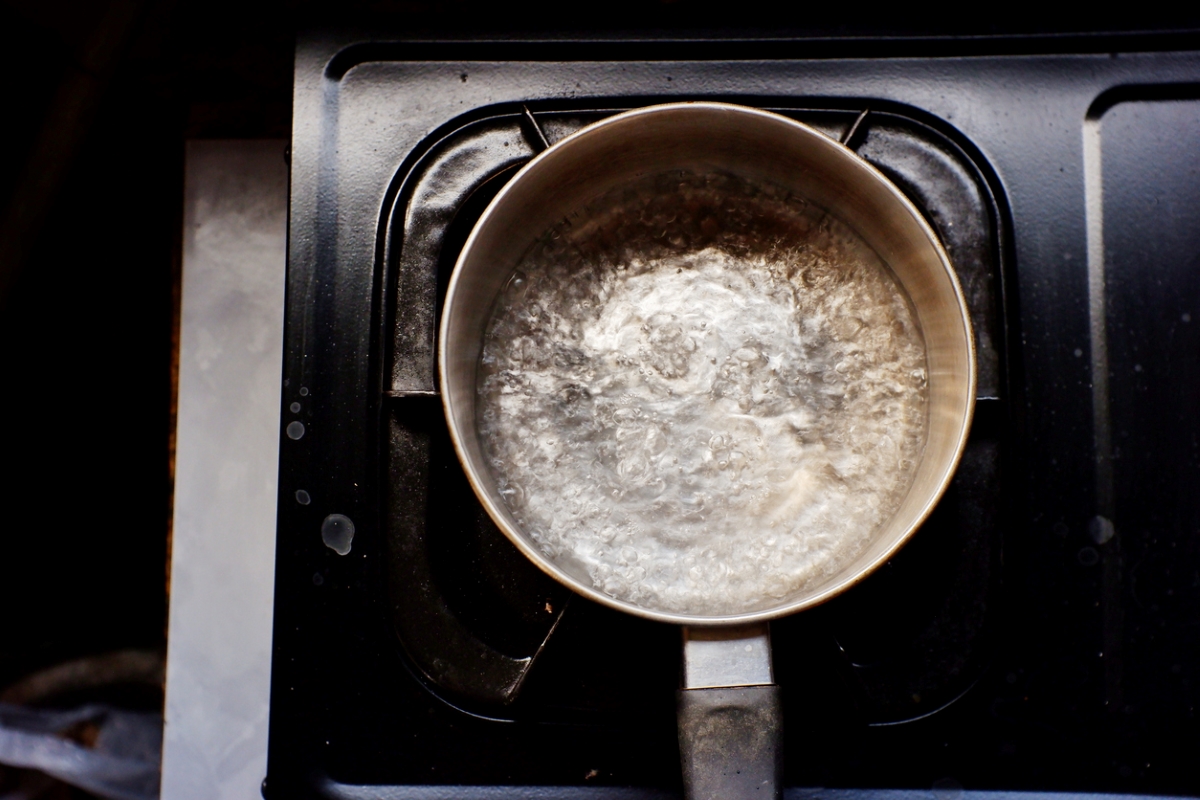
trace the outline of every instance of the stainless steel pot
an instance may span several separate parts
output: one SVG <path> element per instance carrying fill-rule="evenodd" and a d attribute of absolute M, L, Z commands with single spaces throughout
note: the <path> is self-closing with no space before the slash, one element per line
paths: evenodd
<path fill-rule="evenodd" d="M 952 267 L 935 234 L 909 200 L 879 172 L 847 148 L 811 128 L 776 114 L 723 103 L 684 103 L 643 108 L 608 118 L 567 137 L 533 159 L 505 186 L 480 218 L 460 255 L 447 292 L 440 328 L 439 357 L 441 392 L 451 437 L 473 489 L 496 524 L 527 557 L 558 581 L 590 599 L 632 614 L 684 626 L 684 686 L 680 693 L 680 738 L 685 784 L 690 797 L 779 796 L 780 724 L 778 689 L 772 679 L 766 621 L 819 604 L 854 585 L 894 554 L 924 521 L 948 485 L 962 451 L 970 424 L 975 392 L 974 348 L 967 308 Z M 699 616 L 644 608 L 597 591 L 586 577 L 548 559 L 518 525 L 500 495 L 484 456 L 476 424 L 476 375 L 485 329 L 495 301 L 520 260 L 543 233 L 602 194 L 643 177 L 672 170 L 722 171 L 750 181 L 781 185 L 849 225 L 881 256 L 909 297 L 925 341 L 928 379 L 928 427 L 925 447 L 908 493 L 897 512 L 854 561 L 821 584 L 759 611 Z"/>

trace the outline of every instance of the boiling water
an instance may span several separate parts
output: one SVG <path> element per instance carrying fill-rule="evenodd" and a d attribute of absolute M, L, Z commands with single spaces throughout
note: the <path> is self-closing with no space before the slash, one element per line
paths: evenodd
<path fill-rule="evenodd" d="M 845 225 L 784 192 L 727 176 L 671 173 L 603 198 L 550 232 L 528 253 L 498 299 L 486 332 L 478 375 L 479 421 L 482 441 L 502 496 L 517 522 L 549 559 L 590 577 L 596 590 L 649 609 L 694 614 L 728 614 L 764 608 L 821 583 L 859 555 L 901 504 L 922 451 L 927 426 L 924 342 L 903 292 L 879 258 Z"/>

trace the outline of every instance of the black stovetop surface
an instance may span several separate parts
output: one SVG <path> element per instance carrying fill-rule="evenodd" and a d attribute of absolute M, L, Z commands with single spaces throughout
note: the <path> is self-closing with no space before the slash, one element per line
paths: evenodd
<path fill-rule="evenodd" d="M 593 43 L 375 43 L 353 38 L 312 39 L 298 50 L 283 407 L 292 435 L 283 433 L 268 794 L 273 796 L 525 796 L 541 785 L 556 797 L 594 786 L 601 796 L 656 796 L 679 791 L 673 703 L 679 668 L 679 631 L 574 598 L 527 563 L 488 521 L 453 458 L 436 393 L 432 350 L 441 293 L 462 242 L 488 201 L 537 147 L 536 124 L 552 142 L 588 122 L 627 108 L 675 99 L 718 99 L 774 109 L 840 138 L 867 111 L 849 144 L 913 198 L 945 243 L 966 291 L 978 338 L 980 369 L 976 422 L 954 485 L 916 538 L 884 569 L 833 603 L 772 624 L 778 680 L 785 690 L 786 785 L 956 791 L 982 789 L 1196 794 L 1200 786 L 1191 764 L 1200 733 L 1194 714 L 1200 658 L 1200 435 L 1197 363 L 1200 286 L 1200 54 L 1187 52 L 801 59 L 805 46 L 775 42 L 756 59 L 748 43 L 624 43 L 617 59 Z M 323 544 L 322 523 L 333 513 L 350 517 L 356 530 L 348 555 Z"/>

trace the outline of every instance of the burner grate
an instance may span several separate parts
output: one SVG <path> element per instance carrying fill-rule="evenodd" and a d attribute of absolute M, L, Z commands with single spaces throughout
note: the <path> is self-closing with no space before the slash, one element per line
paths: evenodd
<path fill-rule="evenodd" d="M 533 116 L 523 109 L 476 119 L 436 139 L 405 177 L 387 231 L 392 256 L 390 386 L 385 407 L 387 464 L 385 537 L 391 621 L 415 679 L 451 711 L 531 724 L 568 724 L 592 741 L 602 738 L 629 743 L 602 771 L 635 784 L 645 779 L 625 768 L 650 727 L 655 755 L 651 785 L 671 785 L 675 771 L 673 709 L 680 649 L 677 629 L 630 617 L 572 596 L 527 561 L 494 526 L 472 493 L 450 447 L 434 379 L 434 337 L 442 293 L 464 240 L 489 201 L 541 144 L 530 122 L 536 120 L 550 143 L 615 110 L 546 110 Z M 979 417 L 961 467 L 936 513 L 900 555 L 866 583 L 826 606 L 774 624 L 777 673 L 793 720 L 813 714 L 881 725 L 931 715 L 967 691 L 986 666 L 998 613 L 1002 504 L 1000 473 L 1006 437 L 1002 393 L 999 216 L 976 165 L 949 138 L 923 123 L 894 112 L 774 108 L 837 138 L 853 129 L 852 145 L 907 192 L 939 233 L 960 275 L 977 332 L 979 361 Z M 803 687 L 822 686 L 820 705 Z M 518 731 L 497 729 L 495 736 L 520 737 Z M 789 759 L 800 761 L 797 748 L 789 746 Z"/>

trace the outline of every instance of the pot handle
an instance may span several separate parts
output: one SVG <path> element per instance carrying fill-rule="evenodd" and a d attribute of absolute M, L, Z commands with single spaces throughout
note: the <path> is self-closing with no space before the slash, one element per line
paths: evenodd
<path fill-rule="evenodd" d="M 689 800 L 774 800 L 782 797 L 782 716 L 779 687 L 773 683 L 768 628 L 764 625 L 735 628 L 684 628 L 684 688 L 678 692 L 678 727 L 685 797 Z"/>

